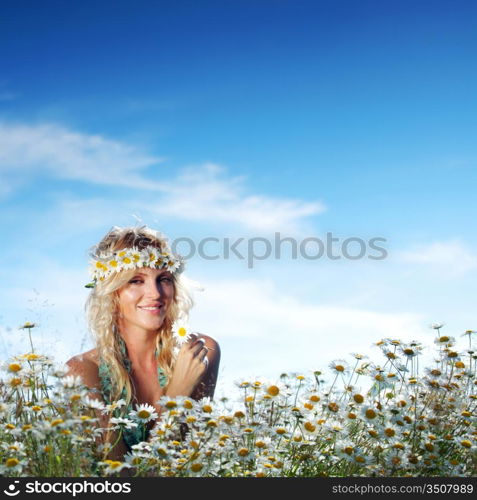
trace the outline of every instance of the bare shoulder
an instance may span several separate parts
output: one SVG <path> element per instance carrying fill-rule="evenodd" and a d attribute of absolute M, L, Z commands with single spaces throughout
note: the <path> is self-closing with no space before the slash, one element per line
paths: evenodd
<path fill-rule="evenodd" d="M 97 387 L 99 384 L 98 363 L 97 352 L 95 348 L 91 350 L 77 355 L 68 360 L 66 363 L 69 369 L 67 375 L 75 375 L 81 377 L 86 385 L 90 387 Z"/>

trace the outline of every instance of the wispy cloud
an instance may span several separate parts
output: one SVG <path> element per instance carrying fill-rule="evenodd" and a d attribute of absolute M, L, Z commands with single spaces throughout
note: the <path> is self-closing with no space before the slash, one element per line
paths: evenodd
<path fill-rule="evenodd" d="M 251 230 L 270 232 L 278 229 L 293 232 L 298 230 L 299 223 L 305 218 L 319 214 L 325 210 L 325 206 L 320 202 L 306 202 L 299 200 L 276 198 L 260 195 L 247 194 L 245 181 L 243 177 L 226 178 L 226 169 L 216 164 L 209 163 L 185 169 L 168 187 L 165 197 L 154 208 L 157 214 L 178 217 L 194 221 L 205 220 L 220 221 L 226 223 L 236 223 Z"/>
<path fill-rule="evenodd" d="M 183 169 L 168 175 L 161 165 L 161 182 L 155 181 L 158 176 L 154 169 L 162 160 L 158 157 L 146 154 L 132 145 L 95 135 L 80 133 L 55 124 L 31 125 L 0 123 L 0 172 L 4 181 L 0 193 L 6 194 L 20 183 L 35 179 L 49 178 L 80 181 L 98 185 L 134 188 L 127 201 L 120 202 L 122 208 L 131 207 L 132 214 L 139 210 L 156 217 L 166 216 L 184 220 L 231 224 L 251 230 L 266 231 L 280 230 L 294 232 L 303 226 L 303 220 L 326 210 L 321 202 L 272 197 L 251 192 L 244 177 L 231 177 L 225 168 L 212 163 L 203 164 Z M 102 205 L 110 199 L 115 205 L 117 199 L 105 197 L 97 203 Z M 88 208 L 96 203 L 87 200 Z M 71 202 L 69 208 L 74 208 L 75 203 Z M 83 197 L 79 204 L 85 202 Z"/>
<path fill-rule="evenodd" d="M 143 170 L 159 163 L 160 158 L 144 154 L 133 146 L 105 138 L 99 135 L 90 135 L 76 132 L 55 124 L 28 125 L 0 123 L 0 172 L 11 175 L 17 182 L 27 175 L 37 177 L 50 175 L 56 178 L 84 181 L 91 183 L 116 186 L 126 186 L 144 189 L 161 189 L 161 185 L 140 175 Z"/>
<path fill-rule="evenodd" d="M 399 253 L 400 260 L 405 262 L 418 264 L 427 266 L 431 266 L 443 274 L 456 276 L 464 274 L 477 268 L 477 255 L 461 241 L 457 240 L 450 240 L 452 241 L 435 242 L 426 245 L 422 245 L 410 250 Z"/>

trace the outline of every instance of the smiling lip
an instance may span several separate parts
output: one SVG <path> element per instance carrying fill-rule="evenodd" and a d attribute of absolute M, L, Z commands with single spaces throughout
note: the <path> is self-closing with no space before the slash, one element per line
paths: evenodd
<path fill-rule="evenodd" d="M 145 311 L 153 314 L 155 313 L 156 314 L 160 312 L 162 310 L 163 306 L 164 305 L 152 305 L 150 306 L 138 306 L 138 308 Z"/>

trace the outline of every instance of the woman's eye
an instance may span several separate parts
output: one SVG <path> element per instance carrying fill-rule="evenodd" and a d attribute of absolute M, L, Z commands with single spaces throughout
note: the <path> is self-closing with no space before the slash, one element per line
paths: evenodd
<path fill-rule="evenodd" d="M 161 278 L 160 281 L 163 282 L 172 283 L 172 279 L 170 278 Z"/>
<path fill-rule="evenodd" d="M 138 279 L 134 279 L 128 282 L 131 284 L 143 283 L 142 282 L 142 280 Z"/>

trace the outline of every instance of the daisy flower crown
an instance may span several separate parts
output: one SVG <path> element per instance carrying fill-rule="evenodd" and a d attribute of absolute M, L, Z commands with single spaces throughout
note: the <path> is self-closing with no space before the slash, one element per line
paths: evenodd
<path fill-rule="evenodd" d="M 109 252 L 104 252 L 94 257 L 90 261 L 90 273 L 92 281 L 85 286 L 88 288 L 94 288 L 98 281 L 102 281 L 106 278 L 115 273 L 128 269 L 142 268 L 146 267 L 156 269 L 166 269 L 172 273 L 182 273 L 185 263 L 181 256 L 175 256 L 169 250 L 161 251 L 157 247 L 148 246 L 143 249 L 134 248 L 127 248 Z"/>

